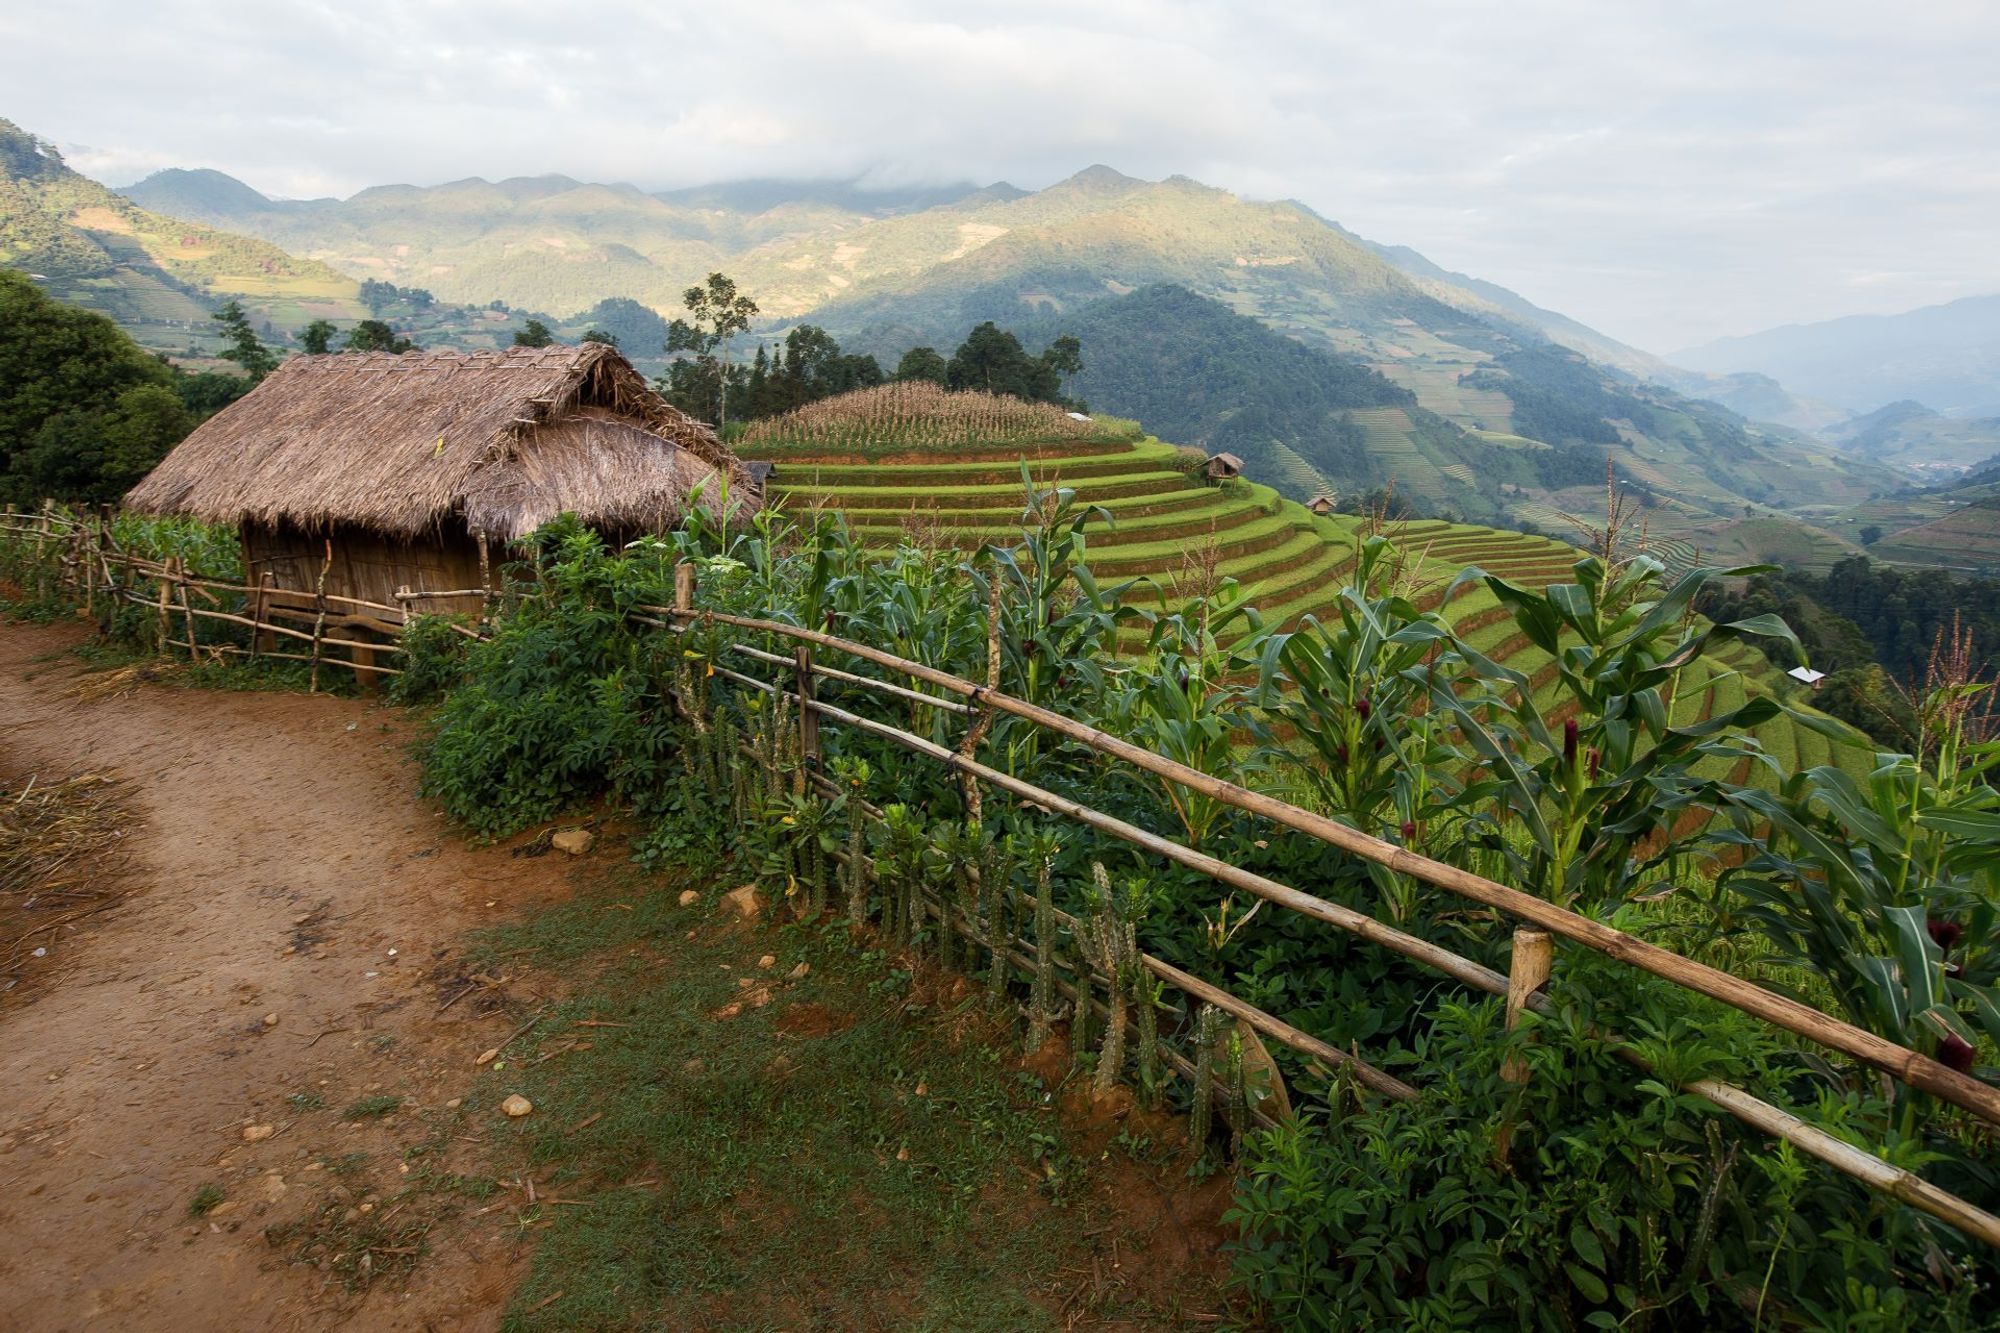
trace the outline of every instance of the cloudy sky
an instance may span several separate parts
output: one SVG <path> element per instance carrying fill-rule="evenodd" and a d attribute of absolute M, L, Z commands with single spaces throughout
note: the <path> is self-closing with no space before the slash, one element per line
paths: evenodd
<path fill-rule="evenodd" d="M 499 0 L 291 3 L 281 0 L 66 0 L 0 8 L 0 114 L 62 145 L 79 169 L 117 185 L 164 166 L 216 166 L 274 195 L 344 194 L 366 185 L 554 172 L 661 187 L 748 176 L 859 174 L 886 182 L 1006 179 L 1033 189 L 1097 161 L 1150 178 L 1179 172 L 1256 197 L 1295 197 L 1375 240 L 1402 243 L 1655 351 L 1768 326 L 2000 291 L 2000 5 L 1987 1 L 1620 0 L 1354 4 L 1144 2 L 759 0 L 732 5 L 607 0 L 585 7 Z"/>

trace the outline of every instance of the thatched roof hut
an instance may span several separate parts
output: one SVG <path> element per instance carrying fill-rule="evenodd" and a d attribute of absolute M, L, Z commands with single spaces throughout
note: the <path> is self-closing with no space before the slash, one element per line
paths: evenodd
<path fill-rule="evenodd" d="M 1243 465 L 1243 459 L 1231 453 L 1222 452 L 1211 456 L 1206 460 L 1205 469 L 1206 476 L 1213 480 L 1224 480 L 1236 478 L 1240 475 Z"/>
<path fill-rule="evenodd" d="M 733 504 L 756 505 L 758 491 L 744 468 L 707 427 L 676 411 L 613 347 L 589 343 L 486 353 L 340 354 L 289 358 L 246 396 L 201 425 L 126 497 L 131 508 L 240 526 L 253 576 L 269 568 L 280 588 L 312 588 L 331 542 L 327 591 L 389 603 L 399 587 L 434 591 L 486 587 L 488 557 L 565 511 L 618 538 L 661 529 L 679 520 L 692 488 L 705 484 L 713 496 L 727 476 Z"/>

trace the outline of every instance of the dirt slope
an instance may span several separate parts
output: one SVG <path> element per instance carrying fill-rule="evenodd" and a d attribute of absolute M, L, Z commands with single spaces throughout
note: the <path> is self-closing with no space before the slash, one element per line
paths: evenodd
<path fill-rule="evenodd" d="M 77 631 L 0 625 L 0 768 L 14 775 L 114 771 L 132 810 L 130 900 L 50 950 L 55 974 L 0 1010 L 0 1324 L 12 1329 L 275 1329 L 321 1327 L 346 1319 L 369 1329 L 491 1327 L 518 1273 L 524 1242 L 497 1217 L 474 1222 L 472 1210 L 430 1236 L 432 1251 L 408 1287 L 380 1282 L 359 1305 L 312 1269 L 291 1264 L 263 1238 L 263 1227 L 302 1216 L 329 1198 L 364 1205 L 372 1188 L 391 1193 L 401 1151 L 426 1138 L 478 1144 L 478 1125 L 452 1125 L 445 1104 L 465 1087 L 475 1054 L 505 1037 L 513 1021 L 466 1003 L 438 1013 L 453 944 L 483 919 L 567 893 L 562 866 L 463 845 L 414 797 L 404 724 L 393 712 L 350 700 L 271 694 L 218 695 L 158 687 L 91 704 L 69 696 L 76 661 L 55 657 Z M 407 1105 L 383 1117 L 350 1123 L 339 1111 L 369 1096 L 402 1096 Z M 198 1221 L 188 1203 L 207 1183 L 222 1185 L 227 1203 Z M 387 1183 L 325 1169 L 363 1152 Z M 244 1129 L 266 1126 L 271 1136 L 247 1143 Z"/>

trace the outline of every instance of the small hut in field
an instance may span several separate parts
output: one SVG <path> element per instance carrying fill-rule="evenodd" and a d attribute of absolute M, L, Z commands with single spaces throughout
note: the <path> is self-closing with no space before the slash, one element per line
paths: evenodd
<path fill-rule="evenodd" d="M 715 495 L 726 476 L 733 505 L 755 507 L 759 493 L 741 464 L 707 428 L 670 406 L 614 348 L 588 343 L 493 352 L 346 353 L 289 358 L 248 394 L 195 429 L 125 499 L 131 509 L 239 527 L 251 581 L 269 573 L 277 590 L 312 594 L 325 570 L 325 593 L 394 606 L 398 594 L 489 589 L 507 546 L 566 511 L 618 541 L 674 525 L 697 485 Z M 423 603 L 422 610 L 467 610 L 480 605 L 475 596 Z"/>
<path fill-rule="evenodd" d="M 1205 466 L 1206 476 L 1211 480 L 1219 481 L 1235 479 L 1240 476 L 1244 461 L 1233 453 L 1222 452 L 1208 457 Z"/>
<path fill-rule="evenodd" d="M 1336 503 L 1333 497 L 1323 491 L 1314 495 L 1308 502 L 1306 506 L 1309 512 L 1315 516 L 1323 517 L 1330 516 L 1335 511 Z"/>

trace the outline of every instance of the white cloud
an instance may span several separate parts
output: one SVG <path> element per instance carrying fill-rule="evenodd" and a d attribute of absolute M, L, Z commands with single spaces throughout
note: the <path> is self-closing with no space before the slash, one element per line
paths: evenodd
<path fill-rule="evenodd" d="M 345 193 L 369 184 L 553 172 L 660 187 L 742 176 L 861 174 L 892 182 L 972 178 L 1038 186 L 1098 160 L 1150 177 L 1177 172 L 1262 196 L 1295 196 L 1368 236 L 1404 244 L 1640 343 L 1660 348 L 1780 322 L 1902 307 L 2000 287 L 1990 221 L 2000 210 L 2000 86 L 1986 69 L 2000 42 L 2000 10 L 1971 0 L 1886 9 L 1877 4 L 1541 0 L 1353 6 L 1187 0 L 1096 4 L 832 3 L 780 0 L 730 7 L 614 0 L 584 10 L 515 0 L 405 0 L 386 7 L 234 0 L 68 0 L 64 5 L 0 10 L 0 113 L 71 147 L 77 165 L 117 184 L 164 165 L 214 165 L 277 195 Z"/>

